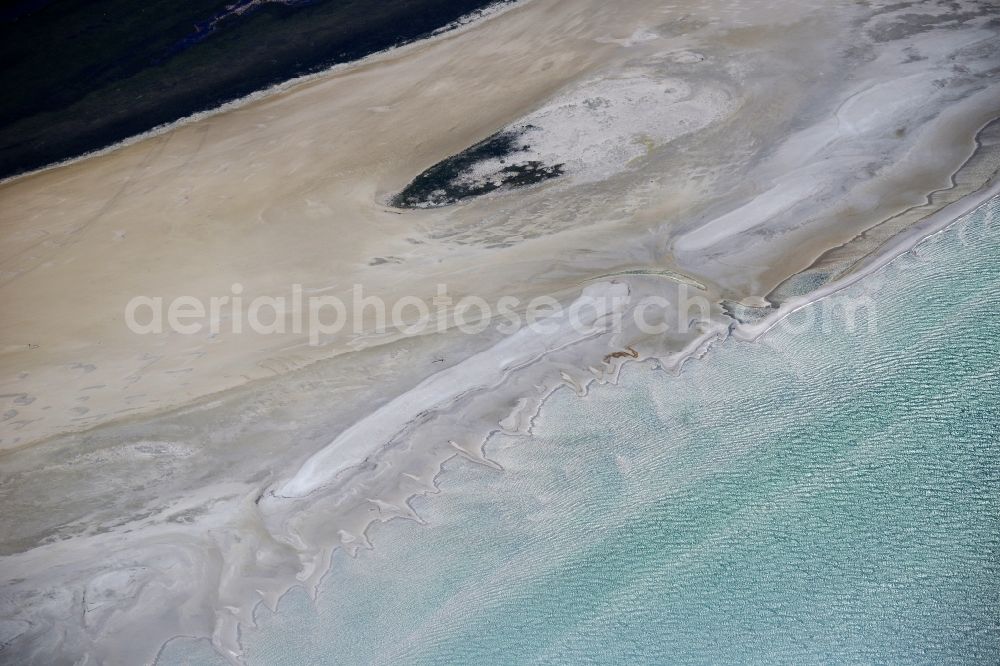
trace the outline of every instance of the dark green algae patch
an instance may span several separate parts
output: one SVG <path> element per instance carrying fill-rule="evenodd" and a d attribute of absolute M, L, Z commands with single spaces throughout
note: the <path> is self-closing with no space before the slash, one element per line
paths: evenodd
<path fill-rule="evenodd" d="M 457 154 L 443 160 L 425 170 L 390 201 L 393 206 L 401 208 L 426 208 L 446 206 L 504 188 L 515 188 L 529 186 L 563 175 L 565 164 L 547 165 L 536 159 L 516 159 L 531 150 L 524 135 L 537 128 L 531 124 L 517 128 L 502 130 Z M 477 174 L 476 167 L 490 160 L 497 160 L 504 166 L 494 171 Z"/>

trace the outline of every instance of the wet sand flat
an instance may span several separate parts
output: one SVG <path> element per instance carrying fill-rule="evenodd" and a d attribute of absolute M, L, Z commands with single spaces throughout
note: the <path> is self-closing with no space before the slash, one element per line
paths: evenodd
<path fill-rule="evenodd" d="M 135 295 L 226 295 L 237 281 L 246 295 L 287 295 L 293 284 L 344 295 L 355 282 L 390 300 L 405 293 L 424 298 L 440 280 L 459 283 L 477 295 L 553 293 L 596 270 L 652 261 L 696 276 L 735 300 L 759 297 L 823 252 L 941 189 L 974 148 L 974 132 L 996 113 L 999 92 L 988 83 L 995 68 L 986 14 L 955 29 L 915 33 L 908 40 L 854 44 L 880 26 L 912 21 L 902 11 L 868 20 L 856 6 L 801 5 L 789 12 L 746 4 L 692 7 L 637 3 L 615 9 L 535 1 L 460 33 L 402 49 L 90 160 L 9 182 L 2 187 L 3 393 L 36 398 L 15 407 L 0 447 L 7 448 L 123 416 L 161 409 L 346 350 L 341 344 L 308 349 L 302 336 L 135 336 L 122 325 L 124 306 Z M 397 215 L 387 201 L 420 171 L 545 105 L 558 107 L 561 99 L 613 99 L 624 76 L 632 85 L 596 126 L 579 117 L 555 117 L 550 127 L 580 127 L 575 135 L 552 138 L 550 153 L 581 151 L 610 171 L 568 176 L 529 191 L 483 198 L 465 206 Z M 643 145 L 619 161 L 593 132 L 609 127 Z M 670 89 L 669 107 L 645 120 L 641 114 L 660 85 Z M 673 113 L 705 120 L 691 131 L 659 122 Z M 955 55 L 968 54 L 963 72 L 955 72 Z"/>
<path fill-rule="evenodd" d="M 333 548 L 362 548 L 370 520 L 409 515 L 407 498 L 428 489 L 444 458 L 458 454 L 483 463 L 481 443 L 490 432 L 524 432 L 541 402 L 558 386 L 584 393 L 589 381 L 613 381 L 622 363 L 640 356 L 674 370 L 731 330 L 734 308 L 780 305 L 778 286 L 869 229 L 917 209 L 913 222 L 993 182 L 996 144 L 976 138 L 1000 111 L 996 16 L 988 3 L 963 2 L 961 12 L 935 3 L 769 2 L 609 3 L 530 0 L 469 26 L 309 78 L 101 155 L 0 184 L 0 442 L 7 477 L 0 499 L 25 510 L 4 514 L 3 565 L 10 587 L 11 645 L 39 663 L 86 654 L 124 663 L 146 660 L 175 634 L 212 637 L 217 649 L 237 659 L 238 629 L 261 600 L 272 605 L 296 581 L 315 588 Z M 134 297 L 224 297 L 289 296 L 293 288 L 349 301 L 355 284 L 391 303 L 408 296 L 430 302 L 444 283 L 454 297 L 552 296 L 567 305 L 585 293 L 622 297 L 624 311 L 681 283 L 695 286 L 713 305 L 697 326 L 653 340 L 630 330 L 587 337 L 559 327 L 551 336 L 377 333 L 372 321 L 311 346 L 307 332 L 259 335 L 231 331 L 136 335 L 124 323 L 125 305 Z M 524 148 L 509 158 L 561 171 L 524 189 L 500 182 L 450 205 L 396 209 L 391 201 L 422 173 L 493 135 L 526 127 Z M 113 601 L 54 643 L 46 628 L 86 614 L 86 596 L 100 593 Z M 487 154 L 455 177 L 490 182 L 511 165 Z M 879 250 L 863 243 L 837 260 L 845 264 Z"/>

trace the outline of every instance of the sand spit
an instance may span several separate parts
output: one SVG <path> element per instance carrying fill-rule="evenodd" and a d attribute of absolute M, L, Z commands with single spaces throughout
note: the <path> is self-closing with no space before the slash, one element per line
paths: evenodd
<path fill-rule="evenodd" d="M 546 396 L 564 385 L 583 395 L 592 381 L 611 381 L 633 356 L 676 370 L 736 325 L 720 303 L 761 307 L 778 284 L 857 235 L 951 187 L 955 200 L 982 187 L 993 174 L 951 180 L 974 151 L 995 151 L 974 137 L 1000 110 L 996 18 L 987 3 L 964 2 L 960 11 L 934 3 L 724 2 L 677 4 L 533 0 L 481 23 L 321 76 L 245 105 L 99 156 L 0 185 L 0 302 L 3 308 L 3 453 L 0 655 L 19 663 L 144 663 L 173 635 L 208 637 L 235 663 L 240 659 L 239 633 L 261 601 L 273 607 L 292 584 L 315 590 L 334 548 L 366 548 L 365 527 L 374 520 L 417 519 L 407 499 L 431 491 L 442 461 L 457 454 L 483 464 L 482 443 L 493 431 L 525 432 Z M 229 296 L 238 282 L 245 298 L 286 295 L 292 286 L 348 300 L 354 283 L 390 302 L 409 295 L 430 301 L 444 282 L 455 297 L 553 296 L 566 305 L 601 293 L 619 298 L 610 311 L 594 310 L 589 335 L 570 335 L 556 320 L 550 333 L 407 334 L 346 333 L 313 348 L 306 333 L 133 335 L 122 323 L 124 306 L 132 296 Z M 386 203 L 419 173 L 501 130 L 531 121 L 538 158 L 567 165 L 564 175 L 525 189 L 500 189 L 449 207 L 401 211 Z M 711 303 L 656 335 L 612 325 L 611 311 L 631 315 L 648 296 L 665 299 L 671 310 L 693 293 Z"/>

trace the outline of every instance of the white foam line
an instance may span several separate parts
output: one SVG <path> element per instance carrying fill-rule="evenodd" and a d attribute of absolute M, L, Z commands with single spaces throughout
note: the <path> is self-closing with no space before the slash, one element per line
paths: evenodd
<path fill-rule="evenodd" d="M 585 323 L 594 330 L 577 331 L 571 322 L 554 317 L 547 324 L 558 327 L 550 334 L 541 334 L 527 327 L 508 337 L 492 348 L 476 355 L 457 365 L 430 376 L 414 389 L 396 398 L 350 427 L 305 462 L 297 473 L 276 491 L 275 495 L 282 498 L 298 498 L 306 496 L 331 481 L 344 470 L 358 465 L 409 427 L 419 422 L 428 413 L 444 410 L 463 397 L 477 391 L 498 386 L 514 371 L 532 364 L 551 353 L 603 333 L 599 323 L 623 304 L 616 301 L 627 297 L 628 288 L 625 284 L 599 283 L 585 288 L 581 300 L 593 299 L 594 307 L 593 320 Z"/>
<path fill-rule="evenodd" d="M 739 324 L 732 329 L 732 336 L 743 341 L 756 341 L 784 318 L 801 309 L 849 287 L 880 270 L 897 258 L 911 251 L 924 240 L 945 230 L 996 196 L 1000 195 L 1000 181 L 990 183 L 973 193 L 940 209 L 891 239 L 880 252 L 862 261 L 860 267 L 843 277 L 805 295 L 789 299 L 771 314 L 756 322 Z"/>

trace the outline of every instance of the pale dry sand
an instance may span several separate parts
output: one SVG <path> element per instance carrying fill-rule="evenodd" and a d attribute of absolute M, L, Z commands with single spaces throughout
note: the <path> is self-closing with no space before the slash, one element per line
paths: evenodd
<path fill-rule="evenodd" d="M 965 2 L 959 23 L 938 3 L 692 2 L 532 0 L 487 21 L 342 68 L 102 155 L 0 184 L 0 386 L 5 474 L 2 565 L 9 593 L 0 608 L 1 638 L 29 662 L 45 663 L 87 655 L 112 663 L 144 662 L 172 635 L 212 636 L 218 649 L 237 660 L 238 630 L 261 600 L 272 605 L 296 581 L 314 588 L 334 547 L 361 548 L 368 521 L 410 515 L 407 497 L 431 489 L 442 458 L 456 453 L 482 462 L 481 439 L 496 430 L 525 432 L 544 397 L 561 385 L 584 393 L 590 380 L 613 381 L 630 345 L 671 369 L 706 350 L 731 324 L 718 305 L 693 328 L 652 341 L 630 330 L 577 340 L 567 335 L 507 342 L 491 331 L 478 336 L 341 336 L 322 347 L 309 347 L 306 333 L 135 336 L 123 324 L 124 305 L 134 296 L 226 296 L 237 281 L 247 302 L 256 295 L 288 296 L 297 282 L 310 294 L 348 297 L 355 282 L 391 302 L 405 295 L 430 299 L 442 282 L 455 295 L 574 298 L 596 276 L 595 290 L 627 291 L 629 305 L 685 280 L 713 299 L 762 306 L 780 283 L 863 231 L 918 208 L 924 216 L 988 182 L 995 170 L 981 167 L 952 182 L 963 163 L 995 164 L 995 143 L 975 144 L 976 133 L 1000 110 L 996 19 L 987 3 Z M 545 156 L 566 155 L 567 176 L 527 190 L 497 193 L 456 207 L 395 212 L 385 202 L 421 170 L 524 118 L 539 119 Z"/>
<path fill-rule="evenodd" d="M 845 78 L 842 34 L 859 15 L 844 8 L 802 4 L 792 13 L 758 3 L 671 5 L 642 1 L 616 5 L 538 1 L 456 34 L 384 54 L 226 113 L 201 120 L 105 155 L 10 182 L 0 187 L 0 291 L 4 416 L 3 448 L 17 447 L 51 435 L 189 402 L 200 396 L 286 371 L 347 349 L 342 343 L 310 349 L 302 336 L 136 336 L 123 325 L 124 305 L 135 295 L 212 297 L 228 295 L 231 283 L 243 283 L 247 300 L 256 295 L 287 296 L 294 285 L 343 297 L 356 282 L 392 301 L 405 294 L 428 297 L 438 281 L 487 298 L 557 292 L 592 269 L 637 262 L 675 265 L 737 299 L 757 298 L 824 252 L 948 185 L 951 173 L 972 153 L 974 131 L 1000 109 L 997 87 L 967 82 L 960 104 L 949 89 L 936 118 L 913 118 L 935 100 L 923 91 L 948 72 L 923 60 L 906 66 L 885 62 L 919 46 L 942 59 L 961 49 L 937 33 L 924 44 L 892 43 L 876 61 L 862 59 Z M 599 96 L 602 78 L 624 73 L 653 86 L 691 87 L 682 104 L 702 93 L 707 122 L 688 135 L 651 141 L 641 122 L 632 134 L 651 143 L 649 159 L 631 174 L 606 174 L 601 182 L 497 198 L 455 210 L 395 214 L 382 203 L 418 171 L 522 116 L 583 80 Z M 596 258 L 581 254 L 623 235 L 638 238 L 665 225 L 687 230 L 666 249 L 648 245 L 637 258 L 620 241 Z M 981 54 L 968 57 L 976 75 L 997 64 Z M 368 266 L 377 257 L 397 257 L 403 263 Z M 866 182 L 843 182 L 863 168 Z M 627 105 L 618 133 L 630 131 Z M 881 147 L 866 134 L 904 147 Z M 578 134 L 555 145 L 588 142 Z M 993 33 L 967 29 L 982 42 Z M 784 142 L 786 154 L 767 155 Z M 892 136 L 901 127 L 912 138 Z"/>
<path fill-rule="evenodd" d="M 174 405 L 342 351 L 342 346 L 308 349 L 303 336 L 135 336 L 123 324 L 124 305 L 135 295 L 226 296 L 235 281 L 244 284 L 246 295 L 289 295 L 293 284 L 344 296 L 355 281 L 392 302 L 392 294 L 432 295 L 437 281 L 457 281 L 485 297 L 531 278 L 552 251 L 552 246 L 520 249 L 514 268 L 509 255 L 424 241 L 434 221 L 391 213 L 380 199 L 424 166 L 466 146 L 491 129 L 519 115 L 560 86 L 603 62 L 618 46 L 594 44 L 587 36 L 596 26 L 612 25 L 612 14 L 631 32 L 627 11 L 558 5 L 518 9 L 483 26 L 394 52 L 230 112 L 193 123 L 110 154 L 10 182 L 2 187 L 2 357 L 3 393 L 23 394 L 34 402 L 12 406 L 18 412 L 5 426 L 2 447 L 16 446 L 72 428 L 87 427 L 115 417 Z M 379 256 L 401 257 L 406 264 L 368 267 Z M 467 55 L 472 40 L 477 41 L 474 58 Z"/>

